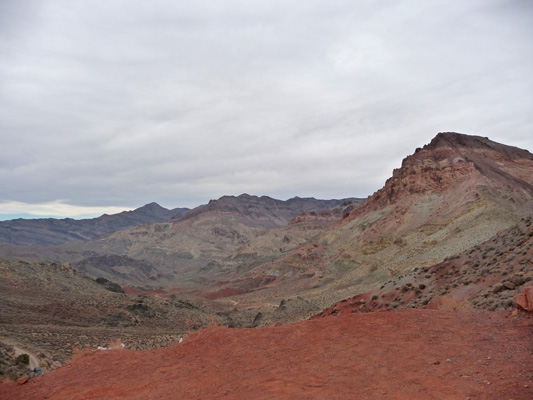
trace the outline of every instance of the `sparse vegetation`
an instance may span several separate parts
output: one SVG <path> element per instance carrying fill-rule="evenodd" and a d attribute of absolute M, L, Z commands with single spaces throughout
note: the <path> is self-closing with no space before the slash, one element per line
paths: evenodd
<path fill-rule="evenodd" d="M 29 360 L 29 354 L 21 354 L 16 357 L 14 348 L 0 341 L 0 377 L 6 377 L 14 380 L 22 376 L 33 376 L 32 371 L 28 368 Z"/>
<path fill-rule="evenodd" d="M 15 361 L 17 365 L 21 364 L 24 365 L 28 365 L 30 359 L 28 354 L 20 354 L 20 355 L 16 357 Z"/>

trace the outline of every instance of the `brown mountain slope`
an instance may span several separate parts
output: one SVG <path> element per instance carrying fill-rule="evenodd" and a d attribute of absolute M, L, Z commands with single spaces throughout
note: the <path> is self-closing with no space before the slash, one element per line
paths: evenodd
<path fill-rule="evenodd" d="M 125 350 L 89 353 L 68 365 L 20 386 L 13 383 L 0 385 L 0 400 L 35 399 L 75 400 L 80 399 L 273 399 L 499 399 L 530 400 L 533 395 L 532 357 L 526 345 L 533 340 L 532 320 L 513 321 L 501 313 L 468 313 L 462 314 L 422 310 L 405 310 L 397 312 L 343 315 L 279 327 L 239 330 L 212 328 L 191 336 L 183 343 L 172 347 L 145 352 Z"/>
<path fill-rule="evenodd" d="M 522 292 L 524 287 L 533 285 L 533 217 L 526 217 L 510 228 L 497 234 L 491 239 L 466 251 L 433 266 L 416 269 L 410 273 L 392 278 L 377 289 L 351 297 L 323 311 L 320 315 L 357 312 L 382 311 L 410 308 L 449 309 L 458 308 L 463 309 L 496 311 L 515 308 L 514 300 L 517 294 Z"/>
<path fill-rule="evenodd" d="M 94 276 L 102 276 L 121 283 L 138 285 L 142 283 L 162 286 L 183 285 L 185 280 L 191 283 L 233 278 L 257 266 L 270 261 L 306 243 L 341 218 L 344 210 L 360 203 L 361 199 L 323 200 L 294 198 L 286 201 L 276 200 L 265 196 L 259 197 L 245 194 L 237 197 L 227 196 L 195 209 L 169 222 L 138 226 L 120 231 L 96 241 L 65 246 L 60 250 L 66 259 L 74 262 L 87 273 Z M 137 268 L 131 263 L 111 265 L 107 276 L 99 266 L 86 260 L 109 255 L 118 255 L 148 263 L 153 270 L 149 274 L 127 273 Z M 306 221 L 288 223 L 302 212 L 307 212 Z"/>
<path fill-rule="evenodd" d="M 184 220 L 197 219 L 199 215 L 213 213 L 217 215 L 227 213 L 231 214 L 245 224 L 250 226 L 266 228 L 283 227 L 299 214 L 307 212 L 314 212 L 331 209 L 341 205 L 346 202 L 360 202 L 363 200 L 354 198 L 337 200 L 322 200 L 311 198 L 305 198 L 295 197 L 285 201 L 276 199 L 266 196 L 259 197 L 246 194 L 238 196 L 224 196 L 216 200 L 211 200 L 208 204 L 200 206 L 185 214 L 176 216 L 174 220 Z"/>
<path fill-rule="evenodd" d="M 401 168 L 396 170 L 383 188 L 367 199 L 361 206 L 350 212 L 340 225 L 331 227 L 312 244 L 295 250 L 251 271 L 249 280 L 265 282 L 260 289 L 238 299 L 249 307 L 262 304 L 277 304 L 281 299 L 301 296 L 322 306 L 328 306 L 342 299 L 377 288 L 387 281 L 414 270 L 429 267 L 486 241 L 533 212 L 533 155 L 527 151 L 493 142 L 486 138 L 452 133 L 440 133 L 430 143 L 404 159 Z M 234 286 L 241 287 L 245 284 L 240 281 Z"/>

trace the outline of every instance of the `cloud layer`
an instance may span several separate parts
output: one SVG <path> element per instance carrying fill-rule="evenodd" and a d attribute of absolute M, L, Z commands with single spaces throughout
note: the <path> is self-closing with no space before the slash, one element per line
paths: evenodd
<path fill-rule="evenodd" d="M 440 130 L 483 135 L 497 141 L 532 150 L 533 60 L 531 49 L 533 6 L 530 1 L 474 0 L 465 2 L 375 1 L 173 1 L 11 1 L 0 3 L 0 203 L 58 203 L 76 206 L 133 208 L 154 200 L 168 207 L 187 206 L 192 207 L 225 194 L 251 193 L 285 199 L 296 195 L 327 198 L 369 195 L 381 186 L 401 159 L 426 143 Z"/>

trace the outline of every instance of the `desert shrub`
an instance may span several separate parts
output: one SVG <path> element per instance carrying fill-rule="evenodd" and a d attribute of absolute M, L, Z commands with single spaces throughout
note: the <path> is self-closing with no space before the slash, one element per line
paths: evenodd
<path fill-rule="evenodd" d="M 94 351 L 89 348 L 83 348 L 81 349 L 77 347 L 74 347 L 73 350 L 72 357 L 71 361 L 74 361 L 84 357 L 91 353 L 92 351 Z"/>
<path fill-rule="evenodd" d="M 220 325 L 219 321 L 215 320 L 214 316 L 212 315 L 209 316 L 208 328 L 219 327 Z M 256 315 L 253 322 L 253 325 L 257 323 L 257 325 L 262 318 L 263 318 L 263 314 L 260 312 L 256 314 Z"/>
<path fill-rule="evenodd" d="M 109 343 L 109 348 L 112 350 L 121 350 L 125 347 L 124 346 L 120 338 L 118 338 L 113 341 Z"/>
<path fill-rule="evenodd" d="M 442 296 L 440 307 L 439 305 L 439 310 L 459 312 L 472 312 L 473 308 L 470 302 L 466 299 L 461 299 L 461 300 L 454 296 Z"/>
<path fill-rule="evenodd" d="M 27 354 L 21 354 L 17 357 L 16 358 L 16 363 L 17 365 L 20 364 L 28 365 L 29 363 L 29 355 Z"/>

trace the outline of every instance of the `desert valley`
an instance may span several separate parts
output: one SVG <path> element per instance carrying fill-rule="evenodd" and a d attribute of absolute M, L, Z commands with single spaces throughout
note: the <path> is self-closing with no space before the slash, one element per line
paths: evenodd
<path fill-rule="evenodd" d="M 246 194 L 225 196 L 193 209 L 180 208 L 169 210 L 153 202 L 132 211 L 89 219 L 19 219 L 0 222 L 0 399 L 218 399 L 532 399 L 533 391 L 533 153 L 482 137 L 443 131 L 406 158 L 379 190 L 365 199 L 355 197 L 330 200 L 294 197 L 286 201 Z"/>

